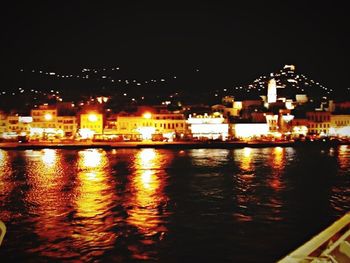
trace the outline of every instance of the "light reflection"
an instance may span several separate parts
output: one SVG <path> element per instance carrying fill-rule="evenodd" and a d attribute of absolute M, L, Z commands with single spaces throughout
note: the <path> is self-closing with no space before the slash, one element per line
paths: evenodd
<path fill-rule="evenodd" d="M 109 179 L 109 165 L 108 158 L 105 151 L 97 150 L 93 150 L 85 150 L 79 152 L 78 166 L 79 170 L 77 177 L 78 186 L 75 190 L 76 199 L 75 204 L 76 215 L 78 219 L 79 229 L 76 233 L 72 233 L 72 237 L 76 240 L 78 247 L 86 246 L 97 250 L 93 253 L 103 253 L 101 249 L 95 248 L 112 248 L 116 235 L 111 229 L 113 225 L 113 215 L 110 211 L 116 198 L 114 190 L 114 180 Z"/>
<path fill-rule="evenodd" d="M 241 169 L 247 171 L 251 170 L 253 169 L 252 160 L 252 148 L 245 147 L 244 149 L 243 147 L 243 153 L 241 161 Z"/>
<path fill-rule="evenodd" d="M 345 174 L 347 174 L 350 164 L 350 150 L 348 145 L 340 145 L 338 151 L 338 159 L 339 165 L 341 170 L 345 172 Z"/>
<path fill-rule="evenodd" d="M 12 168 L 11 164 L 9 160 L 9 156 L 7 151 L 0 149 L 0 204 L 4 201 L 8 193 L 11 193 L 14 187 L 14 183 L 11 177 L 12 172 Z M 1 214 L 2 220 L 6 221 L 13 217 L 11 211 L 1 211 L 0 216 Z"/>
<path fill-rule="evenodd" d="M 234 159 L 238 161 L 239 168 L 239 173 L 234 175 L 235 182 L 234 183 L 235 188 L 238 211 L 234 215 L 237 221 L 248 222 L 254 220 L 249 210 L 251 205 L 257 202 L 254 195 L 252 193 L 256 185 L 253 180 L 255 177 L 255 172 L 252 161 L 253 157 L 253 148 L 246 147 L 242 149 L 238 149 L 233 151 L 234 155 Z M 254 148 L 254 153 L 256 150 Z"/>
<path fill-rule="evenodd" d="M 100 152 L 96 149 L 91 149 L 89 150 L 80 151 L 79 153 L 80 157 L 79 162 L 79 167 L 82 168 L 95 168 L 101 165 L 102 160 L 102 156 Z"/>
<path fill-rule="evenodd" d="M 43 152 L 42 159 L 42 160 L 46 166 L 52 167 L 55 163 L 56 159 L 56 151 L 52 149 L 45 149 L 41 152 Z"/>
<path fill-rule="evenodd" d="M 159 232 L 158 226 L 161 222 L 158 213 L 158 208 L 167 198 L 163 192 L 164 183 L 164 179 L 158 172 L 156 175 L 156 169 L 160 168 L 160 156 L 155 149 L 143 149 L 137 153 L 135 161 L 136 173 L 132 178 L 131 185 L 132 196 L 129 203 L 134 207 L 129 210 L 129 215 L 128 222 L 137 227 L 140 232 L 146 236 L 150 236 Z"/>
<path fill-rule="evenodd" d="M 131 192 L 130 198 L 126 200 L 125 204 L 128 208 L 128 214 L 127 223 L 137 228 L 138 232 L 144 236 L 141 247 L 136 246 L 129 249 L 134 259 L 150 259 L 153 255 L 143 248 L 144 244 L 153 244 L 155 239 L 162 239 L 167 230 L 162 219 L 166 203 L 167 203 L 168 199 L 164 192 L 165 178 L 164 165 L 162 155 L 154 149 L 142 149 L 135 155 L 135 172 L 132 176 L 129 186 L 128 186 Z M 163 158 L 170 162 L 171 156 L 172 155 L 168 154 Z"/>
<path fill-rule="evenodd" d="M 69 183 L 69 178 L 60 167 L 67 165 L 63 163 L 61 157 L 56 150 L 50 149 L 45 149 L 41 151 L 26 151 L 25 154 L 27 166 L 27 181 L 30 186 L 25 198 L 25 202 L 31 204 L 36 204 L 29 207 L 29 212 L 38 216 L 37 223 L 34 230 L 37 236 L 42 240 L 39 247 L 33 246 L 30 251 L 36 253 L 41 253 L 41 255 L 51 257 L 59 257 L 64 254 L 66 256 L 77 256 L 71 251 L 71 247 L 66 237 L 67 232 L 69 229 L 69 222 L 66 221 L 65 215 L 70 202 L 69 195 L 62 194 L 62 189 Z"/>
<path fill-rule="evenodd" d="M 147 169 L 151 167 L 154 163 L 156 157 L 156 153 L 155 149 L 143 149 L 138 155 L 136 158 L 137 158 L 137 165 L 141 166 L 143 170 L 144 169 Z"/>
<path fill-rule="evenodd" d="M 7 154 L 4 150 L 0 149 L 0 163 L 3 164 L 5 160 Z"/>
<path fill-rule="evenodd" d="M 285 148 L 279 147 L 275 147 L 273 150 L 271 158 L 269 161 L 269 163 L 272 169 L 268 182 L 271 188 L 277 191 L 281 190 L 282 186 L 281 181 L 281 174 L 285 167 Z"/>

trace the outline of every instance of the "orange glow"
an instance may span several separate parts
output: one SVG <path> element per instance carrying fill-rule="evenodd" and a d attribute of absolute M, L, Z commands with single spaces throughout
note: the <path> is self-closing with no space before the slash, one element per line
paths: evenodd
<path fill-rule="evenodd" d="M 56 158 L 56 151 L 52 149 L 45 149 L 41 152 L 43 152 L 42 159 L 42 160 L 46 166 L 51 167 L 55 164 Z"/>
<path fill-rule="evenodd" d="M 78 166 L 80 171 L 77 176 L 78 186 L 75 190 L 75 204 L 78 218 L 80 218 L 80 224 L 86 228 L 85 230 L 79 230 L 84 234 L 76 234 L 72 231 L 72 236 L 76 241 L 78 247 L 81 247 L 83 243 L 93 248 L 103 246 L 112 246 L 117 235 L 110 229 L 113 225 L 113 219 L 111 216 L 105 219 L 105 215 L 110 213 L 110 208 L 116 199 L 114 188 L 114 182 L 112 178 L 109 178 L 108 167 L 109 163 L 105 151 L 91 150 L 85 150 L 79 152 Z"/>
<path fill-rule="evenodd" d="M 96 122 L 98 119 L 97 115 L 92 113 L 88 115 L 88 120 L 91 122 Z"/>
<path fill-rule="evenodd" d="M 285 148 L 279 147 L 275 147 L 273 150 L 272 158 L 270 162 L 272 169 L 271 178 L 268 183 L 269 183 L 270 187 L 277 191 L 281 189 L 282 185 L 281 182 L 280 175 L 283 170 L 285 166 L 285 159 L 284 161 L 285 155 Z"/>
<path fill-rule="evenodd" d="M 144 168 L 148 168 L 152 166 L 153 162 L 156 157 L 156 151 L 153 149 L 143 149 L 139 154 L 137 159 L 140 166 Z"/>
<path fill-rule="evenodd" d="M 0 150 L 0 163 L 3 164 L 6 158 L 6 154 L 7 155 L 6 151 L 5 151 L 1 149 Z"/>
<path fill-rule="evenodd" d="M 244 148 L 243 149 L 243 155 L 241 161 L 241 169 L 247 171 L 252 169 L 252 163 L 251 165 L 252 158 L 251 154 L 252 150 L 252 148 L 246 147 Z"/>
<path fill-rule="evenodd" d="M 153 127 L 140 127 L 136 130 L 140 133 L 141 133 L 142 139 L 146 140 L 150 140 L 152 138 L 152 134 L 156 133 L 155 132 L 155 128 Z"/>
<path fill-rule="evenodd" d="M 134 206 L 129 212 L 128 222 L 137 227 L 140 232 L 146 236 L 150 236 L 166 230 L 164 227 L 160 227 L 161 222 L 158 208 L 162 203 L 166 202 L 167 198 L 163 192 L 164 182 L 164 178 L 157 173 L 160 162 L 160 157 L 154 149 L 144 149 L 137 153 L 136 160 L 135 160 L 137 169 L 136 173 L 132 178 L 130 188 L 133 193 L 130 202 Z"/>
<path fill-rule="evenodd" d="M 340 145 L 338 151 L 339 151 L 338 154 L 339 165 L 342 170 L 347 171 L 350 164 L 350 150 L 349 146 L 345 145 Z"/>
<path fill-rule="evenodd" d="M 63 219 L 70 200 L 68 196 L 62 196 L 62 189 L 68 182 L 68 177 L 64 175 L 64 171 L 58 168 L 62 160 L 56 150 L 50 149 L 45 149 L 41 151 L 25 151 L 26 163 L 28 170 L 28 182 L 32 187 L 29 189 L 24 201 L 36 205 L 31 207 L 32 211 L 28 212 L 38 215 L 40 223 L 35 225 L 34 232 L 39 238 L 46 241 L 40 248 L 42 256 L 47 257 L 58 257 L 63 254 L 70 256 L 74 256 L 69 242 L 56 243 L 57 240 L 64 240 L 70 227 L 68 222 Z M 32 251 L 35 251 L 34 246 Z"/>
<path fill-rule="evenodd" d="M 48 113 L 44 115 L 45 120 L 49 121 L 53 119 L 53 118 L 52 114 Z"/>
<path fill-rule="evenodd" d="M 81 167 L 95 168 L 101 165 L 102 159 L 101 153 L 98 150 L 94 149 L 89 149 L 91 150 L 87 150 L 79 152 L 79 154 L 81 157 L 79 165 Z"/>
<path fill-rule="evenodd" d="M 151 113 L 147 112 L 143 114 L 143 117 L 146 119 L 151 119 L 152 115 Z"/>

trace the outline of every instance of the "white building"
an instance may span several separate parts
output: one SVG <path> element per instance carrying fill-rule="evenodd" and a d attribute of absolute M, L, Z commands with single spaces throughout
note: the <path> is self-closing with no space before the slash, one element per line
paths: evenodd
<path fill-rule="evenodd" d="M 202 138 L 211 139 L 219 139 L 226 140 L 228 136 L 229 132 L 229 126 L 225 121 L 222 115 L 210 115 L 205 114 L 205 115 L 192 116 L 190 115 L 187 121 L 190 130 L 193 138 L 197 138 L 202 139 Z"/>

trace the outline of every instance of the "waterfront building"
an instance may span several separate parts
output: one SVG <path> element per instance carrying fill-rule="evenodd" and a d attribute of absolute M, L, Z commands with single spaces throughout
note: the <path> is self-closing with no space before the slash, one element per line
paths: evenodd
<path fill-rule="evenodd" d="M 263 136 L 267 136 L 270 134 L 269 127 L 267 123 L 235 123 L 231 124 L 232 135 L 236 138 L 245 139 L 249 139 L 258 138 Z"/>
<path fill-rule="evenodd" d="M 94 111 L 90 111 L 90 112 L 80 114 L 80 126 L 79 133 L 81 137 L 85 139 L 89 138 L 91 139 L 96 134 L 102 134 L 103 132 L 103 114 Z"/>
<path fill-rule="evenodd" d="M 330 135 L 335 136 L 341 136 L 350 137 L 350 114 L 332 114 L 330 117 L 330 127 L 329 131 Z"/>
<path fill-rule="evenodd" d="M 57 116 L 57 129 L 62 130 L 63 132 L 64 137 L 75 137 L 76 133 L 78 129 L 78 124 L 76 116 Z"/>
<path fill-rule="evenodd" d="M 297 137 L 305 136 L 308 134 L 308 130 L 309 122 L 307 118 L 300 117 L 296 117 L 291 120 L 292 137 Z"/>
<path fill-rule="evenodd" d="M 279 118 L 278 114 L 270 113 L 266 113 L 265 115 L 267 124 L 270 132 L 272 133 L 277 132 L 278 132 L 279 128 L 278 123 Z"/>
<path fill-rule="evenodd" d="M 31 139 L 49 139 L 67 137 L 74 137 L 76 133 L 78 126 L 77 120 L 76 116 L 59 116 L 57 107 L 45 104 L 31 110 L 31 114 L 32 120 L 30 132 Z"/>
<path fill-rule="evenodd" d="M 52 129 L 56 129 L 57 123 L 57 109 L 56 107 L 45 104 L 41 105 L 37 108 L 31 110 L 31 117 L 33 118 L 32 127 L 32 128 L 47 129 L 47 128 Z"/>
<path fill-rule="evenodd" d="M 330 127 L 330 116 L 331 116 L 330 112 L 326 111 L 309 111 L 311 112 L 306 112 L 306 116 L 308 120 L 309 124 L 308 128 L 310 134 L 314 134 L 318 135 L 325 136 L 329 135 Z"/>
<path fill-rule="evenodd" d="M 187 127 L 185 118 L 182 113 L 169 113 L 171 112 L 163 113 L 153 113 L 149 111 L 142 112 L 144 113 L 139 112 L 133 115 L 131 114 L 122 114 L 118 115 L 116 124 L 117 128 L 117 133 L 126 136 L 140 138 L 147 140 L 147 139 L 151 139 L 156 137 L 161 138 L 163 137 L 169 139 L 167 140 L 172 140 L 177 137 L 183 137 L 187 132 Z"/>
<path fill-rule="evenodd" d="M 4 113 L 0 112 L 0 136 L 2 136 L 5 131 L 6 133 L 7 126 L 7 122 L 6 115 Z"/>
<path fill-rule="evenodd" d="M 222 115 L 215 114 L 211 115 L 206 114 L 202 115 L 190 115 L 186 122 L 189 124 L 189 129 L 191 132 L 193 138 L 202 139 L 216 139 L 227 140 L 229 133 L 229 127 L 228 123 L 225 123 L 225 120 Z"/>

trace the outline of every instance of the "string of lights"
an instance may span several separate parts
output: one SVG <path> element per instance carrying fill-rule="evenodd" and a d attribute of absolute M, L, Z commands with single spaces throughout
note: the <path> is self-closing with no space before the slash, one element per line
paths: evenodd
<path fill-rule="evenodd" d="M 25 69 L 23 68 L 18 71 L 24 74 L 26 73 L 35 74 L 41 76 L 46 76 L 54 80 L 57 79 L 67 79 L 95 80 L 107 82 L 113 84 L 115 88 L 132 86 L 133 87 L 145 86 L 145 87 L 157 84 L 165 84 L 174 83 L 170 81 L 182 79 L 180 74 L 163 74 L 163 77 L 145 79 L 129 78 L 121 78 L 116 76 L 123 69 L 119 66 L 115 66 L 111 67 L 104 67 L 80 68 L 76 73 L 56 72 L 48 70 L 38 69 Z M 294 69 L 286 68 L 281 69 L 279 72 L 262 75 L 257 78 L 250 84 L 237 86 L 233 86 L 231 89 L 227 88 L 223 88 L 221 91 L 225 93 L 232 92 L 244 92 L 248 93 L 257 92 L 263 92 L 266 90 L 268 82 L 272 77 L 276 79 L 277 86 L 280 88 L 284 88 L 288 85 L 299 92 L 305 92 L 307 88 L 319 88 L 326 94 L 331 94 L 334 90 L 326 87 L 318 82 L 302 74 L 297 74 Z M 52 90 L 48 92 L 44 92 L 37 89 L 31 89 L 28 91 L 21 87 L 16 91 L 0 91 L 0 96 L 5 95 L 10 95 L 14 96 L 24 94 L 28 92 L 35 94 L 48 95 L 55 95 L 59 99 L 60 90 Z M 191 71 L 195 74 L 201 71 L 199 68 L 195 68 Z M 214 90 L 214 96 L 219 97 L 219 90 Z M 122 95 L 126 96 L 126 92 Z"/>

